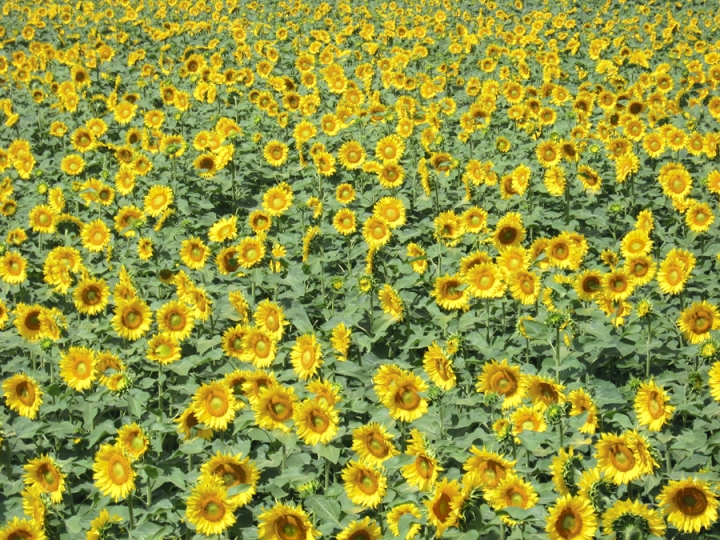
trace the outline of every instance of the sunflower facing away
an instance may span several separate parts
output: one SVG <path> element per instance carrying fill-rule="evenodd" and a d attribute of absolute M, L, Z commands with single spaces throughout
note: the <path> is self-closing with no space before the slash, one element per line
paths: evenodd
<path fill-rule="evenodd" d="M 606 510 L 602 518 L 603 532 L 612 538 L 610 540 L 629 538 L 641 538 L 648 533 L 654 536 L 661 537 L 665 536 L 666 525 L 660 512 L 638 501 L 618 500 L 610 508 Z"/>

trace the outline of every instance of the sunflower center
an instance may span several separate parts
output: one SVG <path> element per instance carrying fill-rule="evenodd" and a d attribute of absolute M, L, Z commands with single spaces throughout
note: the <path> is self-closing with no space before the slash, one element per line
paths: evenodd
<path fill-rule="evenodd" d="M 419 475 L 424 478 L 428 480 L 432 476 L 434 469 L 433 463 L 425 456 L 417 456 L 415 463 L 416 469 Z"/>
<path fill-rule="evenodd" d="M 138 451 L 142 450 L 144 446 L 144 442 L 142 438 L 138 434 L 134 434 L 131 443 L 132 450 Z"/>
<path fill-rule="evenodd" d="M 448 520 L 451 511 L 450 498 L 447 494 L 443 493 L 436 502 L 433 506 L 433 512 L 440 522 L 443 523 Z"/>
<path fill-rule="evenodd" d="M 16 276 L 20 274 L 22 270 L 21 266 L 17 261 L 13 260 L 10 264 L 9 271 L 10 274 Z"/>
<path fill-rule="evenodd" d="M 707 497 L 700 489 L 693 487 L 687 487 L 678 491 L 673 500 L 682 513 L 691 516 L 697 516 L 704 513 L 708 505 Z"/>
<path fill-rule="evenodd" d="M 277 398 L 273 398 L 273 400 L 270 404 L 269 411 L 271 415 L 275 421 L 282 422 L 286 420 L 292 416 L 292 409 L 286 401 L 281 401 Z"/>
<path fill-rule="evenodd" d="M 111 480 L 118 485 L 124 484 L 128 479 L 128 473 L 126 465 L 121 458 L 117 457 L 113 457 L 108 468 L 108 472 Z"/>
<path fill-rule="evenodd" d="M 38 220 L 39 222 L 42 226 L 46 226 L 50 224 L 51 220 L 50 216 L 47 214 L 45 214 L 44 213 L 39 215 Z"/>
<path fill-rule="evenodd" d="M 490 288 L 491 288 L 495 281 L 494 277 L 490 274 L 485 274 L 480 277 L 478 285 L 479 285 L 481 289 L 486 290 Z"/>
<path fill-rule="evenodd" d="M 329 426 L 329 422 L 326 416 L 320 411 L 312 411 L 309 416 L 310 416 L 310 426 L 315 432 L 320 433 L 324 433 Z"/>
<path fill-rule="evenodd" d="M 202 257 L 202 252 L 200 248 L 196 246 L 194 246 L 191 250 L 190 255 L 191 253 L 191 258 L 196 261 L 201 259 Z"/>
<path fill-rule="evenodd" d="M 364 473 L 361 473 L 360 480 L 358 484 L 358 488 L 366 494 L 370 495 L 374 494 L 377 490 L 378 485 L 377 480 L 373 477 Z"/>
<path fill-rule="evenodd" d="M 87 363 L 83 360 L 80 360 L 75 366 L 75 375 L 81 378 L 85 378 L 89 371 Z"/>
<path fill-rule="evenodd" d="M 39 319 L 40 311 L 33 311 L 26 316 L 25 322 L 25 326 L 32 331 L 36 331 L 40 329 L 40 323 Z"/>
<path fill-rule="evenodd" d="M 517 237 L 518 233 L 514 227 L 504 227 L 500 232 L 498 236 L 499 240 L 501 244 L 506 245 L 513 243 Z"/>
<path fill-rule="evenodd" d="M 379 225 L 376 225 L 372 230 L 372 234 L 373 238 L 378 239 L 382 239 L 385 234 L 385 228 Z"/>
<path fill-rule="evenodd" d="M 524 507 L 526 503 L 526 497 L 523 493 L 519 491 L 513 490 L 507 497 L 511 505 L 519 507 Z"/>
<path fill-rule="evenodd" d="M 615 444 L 610 450 L 609 458 L 615 468 L 622 472 L 627 472 L 634 468 L 636 460 L 629 448 L 623 444 Z"/>
<path fill-rule="evenodd" d="M 490 382 L 490 386 L 493 391 L 504 396 L 510 395 L 514 393 L 517 387 L 516 381 L 506 371 L 500 371 L 492 376 Z"/>
<path fill-rule="evenodd" d="M 283 540 L 298 540 L 305 537 L 305 528 L 301 521 L 297 517 L 290 515 L 285 515 L 278 519 L 276 530 L 279 537 Z"/>
<path fill-rule="evenodd" d="M 224 504 L 220 501 L 215 499 L 211 499 L 203 505 L 202 510 L 203 517 L 209 521 L 217 522 L 223 519 L 225 513 L 225 509 Z"/>
<path fill-rule="evenodd" d="M 712 314 L 704 310 L 700 310 L 694 315 L 693 319 L 693 323 L 691 327 L 691 332 L 698 334 L 703 334 L 709 331 L 712 325 L 713 319 Z"/>
<path fill-rule="evenodd" d="M 521 426 L 523 430 L 535 430 L 536 425 L 534 420 L 530 418 L 527 418 L 529 419 L 525 419 L 522 423 Z"/>
<path fill-rule="evenodd" d="M 420 397 L 413 387 L 409 386 L 404 386 L 396 393 L 395 402 L 398 407 L 405 410 L 414 410 L 420 405 Z"/>
<path fill-rule="evenodd" d="M 649 393 L 647 400 L 647 405 L 648 411 L 650 415 L 653 419 L 658 419 L 664 415 L 664 404 L 658 392 L 654 391 Z"/>
<path fill-rule="evenodd" d="M 667 281 L 672 285 L 677 285 L 682 279 L 682 274 L 676 269 L 671 269 L 667 274 Z"/>
<path fill-rule="evenodd" d="M 34 404 L 35 400 L 35 391 L 32 385 L 25 381 L 19 384 L 16 388 L 16 393 L 17 397 L 24 405 L 29 407 Z"/>
<path fill-rule="evenodd" d="M 261 338 L 255 345 L 255 349 L 254 347 L 255 352 L 257 355 L 262 357 L 266 357 L 269 352 L 269 347 L 265 340 Z"/>
<path fill-rule="evenodd" d="M 310 369 L 313 365 L 315 360 L 315 356 L 312 350 L 308 349 L 303 351 L 301 356 L 301 360 L 302 366 L 306 369 Z"/>
<path fill-rule="evenodd" d="M 130 308 L 123 316 L 123 321 L 125 326 L 130 329 L 135 329 L 139 327 L 142 323 L 143 318 L 140 312 L 134 308 Z"/>
<path fill-rule="evenodd" d="M 381 458 L 385 457 L 389 453 L 389 449 L 385 441 L 377 433 L 371 433 L 366 440 L 367 449 L 370 453 L 377 458 Z"/>
<path fill-rule="evenodd" d="M 556 528 L 559 535 L 565 539 L 574 538 L 582 530 L 583 523 L 581 516 L 577 515 L 572 508 L 565 508 L 556 521 Z"/>

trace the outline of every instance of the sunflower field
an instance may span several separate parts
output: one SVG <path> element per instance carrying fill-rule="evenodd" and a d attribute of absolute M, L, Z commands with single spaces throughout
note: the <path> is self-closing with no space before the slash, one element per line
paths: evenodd
<path fill-rule="evenodd" d="M 535 0 L 264 0 L 9 0 L 0 14 L 0 540 L 86 539 L 401 540 L 720 538 L 720 219 L 720 7 L 717 1 Z"/>

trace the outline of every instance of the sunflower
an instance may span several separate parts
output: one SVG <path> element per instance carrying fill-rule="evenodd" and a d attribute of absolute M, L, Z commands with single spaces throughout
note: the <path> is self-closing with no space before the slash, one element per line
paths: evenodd
<path fill-rule="evenodd" d="M 337 433 L 339 424 L 339 417 L 337 411 L 331 406 L 313 399 L 306 399 L 294 408 L 293 419 L 296 425 L 298 437 L 304 442 L 309 445 L 321 444 L 326 445 L 334 438 Z"/>
<path fill-rule="evenodd" d="M 260 262 L 264 258 L 266 251 L 264 243 L 261 239 L 250 237 L 244 237 L 236 247 L 237 251 L 237 260 L 240 265 L 245 268 L 251 268 Z"/>
<path fill-rule="evenodd" d="M 171 205 L 174 199 L 174 195 L 172 190 L 170 187 L 162 185 L 152 185 L 144 199 L 144 212 L 152 217 L 158 217 Z"/>
<path fill-rule="evenodd" d="M 263 152 L 263 156 L 268 164 L 274 167 L 279 167 L 288 160 L 288 145 L 276 140 L 270 140 L 265 146 Z"/>
<path fill-rule="evenodd" d="M 501 480 L 496 487 L 487 492 L 487 499 L 496 512 L 512 506 L 524 509 L 528 509 L 533 507 L 538 503 L 539 497 L 532 484 L 511 473 Z M 509 525 L 515 525 L 519 523 L 506 515 L 501 516 L 502 521 Z"/>
<path fill-rule="evenodd" d="M 426 252 L 421 246 L 416 243 L 408 243 L 406 251 L 406 255 L 410 260 L 409 262 L 414 272 L 423 275 L 428 267 Z"/>
<path fill-rule="evenodd" d="M 374 467 L 380 467 L 385 460 L 398 455 L 398 451 L 392 443 L 393 436 L 381 425 L 372 421 L 372 423 L 354 429 L 352 435 L 352 450 L 357 453 L 363 462 Z"/>
<path fill-rule="evenodd" d="M 628 258 L 625 263 L 624 269 L 631 277 L 633 284 L 637 287 L 645 285 L 651 282 L 655 275 L 656 271 L 656 265 L 653 259 L 645 254 Z"/>
<path fill-rule="evenodd" d="M 587 411 L 587 417 L 585 423 L 579 428 L 579 432 L 591 435 L 595 433 L 598 427 L 598 421 L 597 417 L 598 411 L 597 406 L 589 395 L 581 388 L 573 391 L 568 394 L 568 401 L 572 404 L 569 416 L 579 416 Z"/>
<path fill-rule="evenodd" d="M 483 299 L 498 298 L 504 294 L 506 286 L 502 278 L 502 274 L 497 266 L 489 262 L 485 262 L 474 265 L 463 275 L 463 280 L 467 285 L 467 289 L 474 297 Z"/>
<path fill-rule="evenodd" d="M 84 248 L 91 252 L 101 252 L 111 240 L 110 230 L 105 223 L 100 218 L 84 225 L 81 230 L 81 234 L 82 244 Z"/>
<path fill-rule="evenodd" d="M 343 207 L 342 209 L 338 210 L 333 218 L 333 225 L 338 233 L 342 235 L 347 236 L 353 233 L 357 230 L 355 213 L 351 210 Z"/>
<path fill-rule="evenodd" d="M 314 334 L 306 334 L 298 337 L 291 351 L 291 362 L 297 376 L 302 380 L 307 380 L 314 376 L 319 368 L 323 363 L 320 346 Z"/>
<path fill-rule="evenodd" d="M 396 135 L 390 135 L 380 139 L 377 144 L 375 152 L 376 158 L 385 164 L 388 163 L 396 163 L 401 159 L 405 149 L 405 144 L 402 138 Z"/>
<path fill-rule="evenodd" d="M 88 278 L 78 283 L 73 293 L 73 298 L 76 309 L 79 313 L 92 316 L 100 313 L 104 311 L 108 303 L 109 297 L 109 288 L 104 279 L 96 279 Z"/>
<path fill-rule="evenodd" d="M 399 295 L 389 284 L 385 284 L 379 291 L 378 294 L 381 307 L 384 313 L 388 314 L 395 321 L 402 321 L 404 318 L 404 303 Z"/>
<path fill-rule="evenodd" d="M 194 327 L 194 317 L 187 305 L 178 301 L 172 301 L 163 305 L 156 313 L 156 318 L 159 330 L 180 341 L 189 337 Z"/>
<path fill-rule="evenodd" d="M 61 162 L 61 170 L 66 174 L 72 176 L 76 176 L 82 173 L 85 167 L 86 163 L 84 159 L 80 155 L 76 154 L 71 154 L 64 157 Z"/>
<path fill-rule="evenodd" d="M 128 340 L 135 341 L 145 335 L 150 329 L 152 318 L 152 311 L 143 300 L 136 298 L 131 298 L 117 303 L 112 321 L 113 327 L 119 336 Z"/>
<path fill-rule="evenodd" d="M 33 519 L 29 520 L 16 517 L 8 521 L 6 525 L 0 530 L 0 540 L 46 540 L 47 538 L 42 524 Z"/>
<path fill-rule="evenodd" d="M 552 474 L 552 480 L 557 492 L 563 495 L 571 494 L 575 495 L 578 491 L 578 485 L 576 481 L 576 469 L 580 467 L 582 463 L 582 457 L 574 452 L 574 450 L 571 446 L 567 451 L 561 447 L 557 456 L 553 457 L 550 467 Z"/>
<path fill-rule="evenodd" d="M 715 218 L 711 208 L 707 203 L 701 202 L 695 202 L 689 207 L 685 214 L 685 220 L 689 229 L 695 233 L 699 234 L 708 231 Z"/>
<path fill-rule="evenodd" d="M 602 184 L 602 179 L 598 172 L 592 168 L 586 165 L 580 165 L 578 168 L 578 176 L 585 190 L 592 192 L 600 192 Z"/>
<path fill-rule="evenodd" d="M 56 227 L 58 219 L 57 215 L 49 205 L 37 205 L 32 208 L 28 215 L 29 219 L 29 224 L 33 231 L 41 233 L 52 234 L 56 231 Z"/>
<path fill-rule="evenodd" d="M 293 387 L 279 384 L 275 384 L 265 388 L 261 388 L 256 399 L 251 403 L 255 414 L 255 422 L 262 429 L 271 430 L 276 428 L 288 433 L 291 429 L 284 423 L 292 419 L 297 399 Z"/>
<path fill-rule="evenodd" d="M 404 373 L 395 380 L 392 391 L 382 399 L 383 403 L 390 411 L 390 415 L 393 419 L 405 422 L 412 422 L 420 418 L 427 412 L 428 408 L 427 400 L 419 395 L 422 392 L 426 392 L 428 388 L 426 383 L 419 377 L 411 373 Z"/>
<path fill-rule="evenodd" d="M 638 419 L 639 424 L 647 426 L 650 431 L 661 431 L 663 425 L 667 423 L 671 418 L 675 407 L 666 403 L 670 400 L 665 394 L 662 388 L 657 386 L 655 382 L 651 380 L 650 382 L 641 384 L 636 395 L 634 406 Z"/>
<path fill-rule="evenodd" d="M 434 296 L 438 305 L 444 309 L 448 310 L 459 309 L 466 312 L 469 308 L 469 294 L 466 288 L 463 280 L 459 274 L 451 275 L 445 274 L 444 276 L 436 278 L 432 295 Z"/>
<path fill-rule="evenodd" d="M 223 430 L 227 429 L 229 423 L 232 422 L 238 409 L 244 407 L 244 403 L 235 399 L 234 394 L 224 381 L 216 381 L 203 384 L 195 393 L 192 404 L 193 410 L 198 421 L 201 422 L 213 430 Z"/>
<path fill-rule="evenodd" d="M 182 355 L 179 341 L 173 335 L 162 332 L 153 336 L 148 340 L 146 357 L 150 360 L 165 365 L 172 363 L 180 359 Z"/>
<path fill-rule="evenodd" d="M 233 215 L 227 218 L 224 218 L 217 221 L 211 226 L 208 232 L 208 237 L 211 242 L 221 243 L 227 240 L 231 240 L 237 237 L 237 217 Z"/>
<path fill-rule="evenodd" d="M 196 270 L 203 269 L 210 251 L 207 245 L 203 243 L 199 237 L 193 237 L 182 241 L 181 245 L 180 256 L 183 263 L 190 268 Z"/>
<path fill-rule="evenodd" d="M 507 359 L 503 359 L 501 363 L 493 360 L 483 366 L 483 373 L 478 377 L 478 381 L 476 385 L 477 392 L 484 393 L 495 393 L 503 397 L 502 409 L 517 406 L 521 401 L 525 395 L 527 388 L 526 377 L 520 373 L 520 368 L 515 366 L 508 366 Z"/>
<path fill-rule="evenodd" d="M 603 433 L 600 440 L 596 443 L 596 456 L 600 470 L 615 484 L 623 484 L 631 482 L 648 472 L 647 468 L 641 456 L 636 451 L 637 447 L 635 439 L 632 433 L 626 432 L 621 435 Z"/>
<path fill-rule="evenodd" d="M 565 495 L 557 500 L 554 506 L 550 508 L 546 528 L 551 540 L 592 540 L 595 536 L 598 523 L 592 507 L 587 499 L 575 496 Z"/>
<path fill-rule="evenodd" d="M 370 248 L 374 250 L 377 250 L 389 242 L 392 236 L 391 228 L 385 219 L 378 216 L 374 215 L 369 217 L 364 223 L 362 232 L 363 237 Z"/>
<path fill-rule="evenodd" d="M 199 533 L 207 536 L 223 534 L 227 529 L 235 523 L 236 519 L 234 512 L 237 507 L 229 496 L 223 479 L 212 476 L 202 478 L 201 482 L 193 488 L 186 504 L 186 517 L 188 522 L 194 525 Z"/>
<path fill-rule="evenodd" d="M 421 491 L 425 492 L 430 491 L 435 484 L 437 480 L 438 473 L 443 469 L 438 465 L 438 461 L 431 455 L 427 451 L 423 437 L 419 430 L 413 429 L 411 433 L 411 437 L 406 450 L 406 455 L 415 457 L 414 461 L 401 468 L 401 472 L 409 485 L 417 487 Z"/>
<path fill-rule="evenodd" d="M 258 328 L 259 328 L 269 336 L 276 341 L 280 341 L 284 333 L 284 327 L 289 324 L 285 317 L 282 307 L 275 303 L 268 300 L 263 300 L 257 306 L 253 315 L 254 320 Z"/>
<path fill-rule="evenodd" d="M 149 440 L 143 432 L 141 427 L 135 423 L 127 424 L 118 430 L 116 441 L 116 445 L 123 449 L 131 459 L 136 460 L 146 453 L 149 447 Z"/>
<path fill-rule="evenodd" d="M 32 519 L 35 523 L 41 527 L 44 527 L 48 503 L 43 497 L 43 490 L 41 486 L 37 484 L 34 484 L 27 487 L 21 492 L 23 511 L 25 515 Z"/>
<path fill-rule="evenodd" d="M 277 217 L 280 216 L 288 210 L 292 204 L 293 198 L 292 188 L 286 183 L 282 183 L 269 189 L 263 196 L 262 204 L 265 211 L 273 217 Z"/>
<path fill-rule="evenodd" d="M 605 535 L 609 536 L 611 540 L 618 538 L 638 538 L 643 537 L 647 534 L 659 537 L 665 537 L 666 525 L 660 512 L 650 508 L 646 505 L 638 501 L 618 500 L 603 514 L 602 521 Z"/>
<path fill-rule="evenodd" d="M 377 171 L 378 179 L 381 186 L 387 189 L 395 189 L 400 187 L 403 183 L 405 176 L 405 171 L 398 163 L 392 162 L 381 164 Z"/>
<path fill-rule="evenodd" d="M 356 461 L 350 461 L 342 471 L 342 477 L 344 484 L 345 490 L 349 498 L 354 504 L 369 508 L 375 508 L 380 504 L 385 494 L 387 487 L 387 480 L 380 470 Z"/>
<path fill-rule="evenodd" d="M 196 428 L 200 424 L 191 405 L 184 411 L 181 414 L 175 421 L 178 424 L 177 431 L 183 434 L 185 440 L 193 439 L 196 436 L 204 440 L 209 440 L 212 438 L 213 430 L 208 428 L 197 428 L 193 436 L 193 428 Z"/>
<path fill-rule="evenodd" d="M 543 167 L 548 168 L 558 165 L 562 156 L 558 144 L 553 141 L 546 141 L 539 144 L 536 148 L 536 156 L 539 162 Z"/>
<path fill-rule="evenodd" d="M 682 480 L 670 480 L 657 498 L 658 502 L 662 507 L 663 515 L 667 517 L 669 523 L 682 532 L 696 533 L 704 528 L 708 528 L 718 520 L 718 500 L 710 484 L 705 481 L 690 477 Z"/>
<path fill-rule="evenodd" d="M 447 528 L 454 526 L 459 522 L 462 505 L 464 499 L 462 489 L 457 480 L 450 481 L 446 478 L 442 478 L 444 479 L 438 484 L 432 497 L 424 503 L 427 509 L 428 522 L 436 528 L 435 537 L 439 539 Z"/>
<path fill-rule="evenodd" d="M 453 369 L 452 360 L 446 356 L 434 340 L 423 356 L 423 367 L 430 380 L 437 386 L 445 391 L 451 390 L 456 384 L 456 377 Z"/>
<path fill-rule="evenodd" d="M 563 392 L 565 387 L 554 380 L 538 375 L 532 375 L 527 377 L 527 392 L 534 405 L 538 405 L 542 408 L 547 408 L 554 404 L 560 404 L 565 403 L 566 397 Z"/>
<path fill-rule="evenodd" d="M 83 347 L 70 347 L 67 352 L 61 353 L 62 360 L 60 362 L 60 376 L 70 387 L 79 392 L 91 388 L 94 381 L 97 375 L 96 368 L 96 357 L 95 352 L 90 349 Z"/>
<path fill-rule="evenodd" d="M 259 540 L 315 540 L 319 533 L 313 527 L 307 515 L 301 506 L 293 506 L 277 503 L 274 507 L 263 511 L 258 518 L 258 536 Z"/>
<path fill-rule="evenodd" d="M 244 349 L 244 360 L 252 362 L 255 367 L 260 368 L 265 368 L 270 366 L 275 359 L 276 351 L 276 342 L 272 337 L 259 328 L 248 328 L 246 333 L 242 339 L 242 346 Z"/>
<path fill-rule="evenodd" d="M 249 457 L 242 458 L 242 454 L 223 454 L 219 451 L 202 465 L 200 472 L 203 480 L 207 478 L 218 478 L 224 485 L 227 490 L 244 484 L 248 486 L 245 490 L 228 498 L 229 503 L 239 508 L 249 503 L 255 493 L 260 476 L 260 473 Z"/>
<path fill-rule="evenodd" d="M 377 202 L 373 208 L 373 215 L 383 218 L 390 229 L 394 229 L 403 225 L 406 223 L 406 210 L 401 200 L 394 197 L 383 197 Z"/>
<path fill-rule="evenodd" d="M 366 158 L 366 152 L 360 143 L 354 140 L 352 140 L 342 144 L 338 152 L 338 159 L 343 167 L 348 170 L 355 170 L 362 167 Z M 340 186 L 338 186 L 338 194 L 340 193 Z M 338 195 L 338 199 L 338 200 L 342 201 Z"/>
<path fill-rule="evenodd" d="M 705 301 L 700 302 L 695 302 L 681 313 L 677 323 L 678 326 L 687 340 L 692 344 L 698 344 L 710 338 L 710 331 L 720 329 L 720 315 L 716 306 Z"/>
<path fill-rule="evenodd" d="M 44 313 L 45 308 L 37 304 L 29 305 L 19 302 L 13 311 L 15 317 L 14 324 L 22 337 L 29 341 L 36 341 L 44 337 L 44 333 L 41 324 L 40 316 Z"/>
<path fill-rule="evenodd" d="M 336 540 L 378 540 L 383 536 L 380 528 L 375 521 L 371 521 L 370 517 L 366 517 L 360 521 L 352 521 L 337 535 Z"/>
<path fill-rule="evenodd" d="M 29 460 L 23 467 L 26 472 L 24 479 L 25 484 L 31 486 L 36 486 L 44 493 L 48 493 L 52 502 L 57 504 L 62 501 L 62 494 L 65 490 L 65 476 L 55 461 L 46 454 L 41 457 Z"/>
<path fill-rule="evenodd" d="M 434 220 L 435 238 L 447 246 L 452 247 L 456 246 L 462 239 L 462 237 L 465 232 L 463 220 L 451 210 L 440 213 Z"/>
<path fill-rule="evenodd" d="M 386 517 L 389 529 L 397 537 L 401 536 L 400 535 L 399 523 L 402 516 L 410 514 L 419 521 L 422 517 L 419 509 L 414 503 L 405 503 L 394 507 L 388 512 Z M 417 536 L 421 529 L 421 525 L 418 522 L 410 524 L 405 540 L 411 540 Z"/>
<path fill-rule="evenodd" d="M 505 249 L 511 246 L 519 246 L 525 238 L 526 231 L 522 223 L 522 219 L 520 214 L 516 212 L 509 212 L 499 220 L 492 238 L 493 243 L 500 253 Z"/>
<path fill-rule="evenodd" d="M 23 283 L 27 280 L 27 275 L 26 271 L 27 267 L 27 260 L 19 253 L 15 251 L 7 251 L 0 258 L 0 279 L 9 284 L 16 285 Z"/>
<path fill-rule="evenodd" d="M 663 261 L 660 266 L 657 276 L 658 285 L 663 293 L 675 295 L 683 291 L 688 278 L 689 272 L 686 272 L 686 267 L 680 259 L 668 256 Z"/>
<path fill-rule="evenodd" d="M 475 234 L 479 234 L 487 230 L 487 223 L 488 213 L 481 208 L 475 206 L 466 210 L 462 215 L 462 219 L 464 223 L 464 231 Z"/>
<path fill-rule="evenodd" d="M 31 377 L 22 373 L 18 373 L 3 381 L 2 385 L 7 407 L 21 415 L 34 421 L 42 401 L 43 392 L 37 382 Z"/>
<path fill-rule="evenodd" d="M 547 425 L 543 414 L 545 407 L 541 405 L 535 405 L 531 406 L 523 406 L 519 407 L 513 411 L 509 418 L 513 435 L 517 435 L 525 431 L 543 432 L 547 430 Z"/>

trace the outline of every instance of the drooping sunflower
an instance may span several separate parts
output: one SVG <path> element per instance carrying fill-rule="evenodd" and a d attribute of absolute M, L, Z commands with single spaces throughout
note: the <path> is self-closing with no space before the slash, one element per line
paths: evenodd
<path fill-rule="evenodd" d="M 478 381 L 476 385 L 477 392 L 484 393 L 494 393 L 503 397 L 502 408 L 504 409 L 514 407 L 520 404 L 527 391 L 527 382 L 526 377 L 520 371 L 520 367 L 508 365 L 507 359 L 503 359 L 499 364 L 495 359 L 484 365 L 482 374 L 478 376 Z"/>
<path fill-rule="evenodd" d="M 5 525 L 0 531 L 0 540 L 46 540 L 47 537 L 43 528 L 42 524 L 33 519 L 21 519 L 16 516 Z"/>
<path fill-rule="evenodd" d="M 236 522 L 235 512 L 236 506 L 229 497 L 223 480 L 215 476 L 203 477 L 201 482 L 193 488 L 186 505 L 186 519 L 194 525 L 199 533 L 207 536 L 221 534 Z"/>
<path fill-rule="evenodd" d="M 336 360 L 341 361 L 346 361 L 348 358 L 348 354 L 351 342 L 352 331 L 342 322 L 333 328 L 330 341 L 332 347 L 336 353 L 335 356 Z"/>
<path fill-rule="evenodd" d="M 298 337 L 291 351 L 291 362 L 295 372 L 299 379 L 304 380 L 312 378 L 323 363 L 322 355 L 320 346 L 314 334 L 306 334 Z"/>
<path fill-rule="evenodd" d="M 444 309 L 449 310 L 458 309 L 466 312 L 470 308 L 469 299 L 469 293 L 462 278 L 459 274 L 451 275 L 445 274 L 444 276 L 436 278 L 432 294 L 438 305 Z"/>
<path fill-rule="evenodd" d="M 402 299 L 396 291 L 389 284 L 385 284 L 378 292 L 379 301 L 383 312 L 391 316 L 393 320 L 400 321 L 404 320 L 404 304 Z"/>
<path fill-rule="evenodd" d="M 41 527 L 44 526 L 48 506 L 47 502 L 43 497 L 44 492 L 40 485 L 35 484 L 27 487 L 21 492 L 23 513 Z"/>
<path fill-rule="evenodd" d="M 576 453 L 572 447 L 568 447 L 568 451 L 561 447 L 558 454 L 552 458 L 550 469 L 552 473 L 552 480 L 556 491 L 561 495 L 568 495 L 566 494 L 576 495 L 578 491 L 578 484 L 576 480 L 576 475 L 577 471 L 582 465 L 582 457 Z"/>
<path fill-rule="evenodd" d="M 260 473 L 249 457 L 243 458 L 242 454 L 224 454 L 219 451 L 201 466 L 201 478 L 216 477 L 229 489 L 245 484 L 248 486 L 245 490 L 228 498 L 229 502 L 239 508 L 249 503 L 255 493 L 260 476 Z"/>
<path fill-rule="evenodd" d="M 138 298 L 131 298 L 117 303 L 115 307 L 115 313 L 112 322 L 113 327 L 118 334 L 123 338 L 128 340 L 135 341 L 143 336 L 149 331 L 152 319 L 152 312 L 148 305 L 142 300 Z"/>
<path fill-rule="evenodd" d="M 337 411 L 332 406 L 314 399 L 306 399 L 298 405 L 294 407 L 293 418 L 297 428 L 297 433 L 299 438 L 308 445 L 323 444 L 327 444 L 334 438 L 337 433 L 339 424 L 339 416 Z"/>
<path fill-rule="evenodd" d="M 393 436 L 380 424 L 374 422 L 354 429 L 353 434 L 352 450 L 357 453 L 364 462 L 374 467 L 380 467 L 384 461 L 398 454 L 398 451 L 392 443 Z"/>
<path fill-rule="evenodd" d="M 293 387 L 279 384 L 274 384 L 265 388 L 261 388 L 256 399 L 251 402 L 255 415 L 255 422 L 260 428 L 268 430 L 279 429 L 286 432 L 291 430 L 285 423 L 293 418 L 294 409 L 297 405 L 297 398 Z"/>
<path fill-rule="evenodd" d="M 50 494 L 51 501 L 56 504 L 62 501 L 62 494 L 65 490 L 65 476 L 55 461 L 47 455 L 43 455 L 38 458 L 29 460 L 23 467 L 26 472 L 24 479 L 25 485 L 36 486 L 42 490 L 42 492 Z"/>
<path fill-rule="evenodd" d="M 308 516 L 301 506 L 293 506 L 277 503 L 274 507 L 263 511 L 258 518 L 259 523 L 258 528 L 258 536 L 259 540 L 315 540 L 319 533 L 313 527 Z"/>
<path fill-rule="evenodd" d="M 495 511 L 499 511 L 512 506 L 527 509 L 531 508 L 537 504 L 539 497 L 536 491 L 531 483 L 511 473 L 501 480 L 498 485 L 487 493 L 488 500 Z M 515 525 L 519 523 L 510 517 L 503 515 L 501 517 L 502 521 L 509 525 Z"/>
<path fill-rule="evenodd" d="M 546 530 L 551 540 L 592 540 L 595 536 L 598 524 L 593 508 L 587 499 L 577 496 L 565 495 L 557 500 L 554 506 L 550 508 L 547 520 Z"/>
<path fill-rule="evenodd" d="M 104 311 L 109 301 L 109 288 L 104 279 L 98 279 L 88 278 L 78 283 L 73 293 L 73 298 L 76 309 L 79 313 L 92 316 L 100 313 Z"/>
<path fill-rule="evenodd" d="M 116 440 L 116 444 L 124 450 L 132 460 L 136 460 L 146 453 L 149 447 L 149 441 L 142 429 L 136 422 L 131 424 L 127 424 L 118 430 Z"/>
<path fill-rule="evenodd" d="M 79 392 L 91 388 L 93 383 L 97 376 L 96 367 L 96 356 L 94 351 L 88 348 L 82 347 L 70 347 L 67 352 L 61 353 L 62 360 L 60 362 L 60 376 L 70 387 Z"/>
<path fill-rule="evenodd" d="M 427 509 L 428 522 L 436 528 L 435 536 L 438 538 L 442 537 L 446 529 L 456 525 L 459 521 L 462 504 L 464 500 L 462 488 L 456 479 L 451 481 L 444 477 L 441 482 L 437 485 L 434 493 L 432 497 L 424 502 Z"/>
<path fill-rule="evenodd" d="M 663 515 L 667 517 L 669 523 L 682 532 L 695 533 L 714 524 L 718 518 L 718 501 L 714 491 L 708 482 L 691 477 L 680 480 L 670 480 L 657 498 L 658 504 L 662 506 Z"/>
<path fill-rule="evenodd" d="M 401 374 L 395 381 L 391 391 L 381 399 L 383 403 L 390 411 L 390 415 L 393 419 L 405 422 L 412 422 L 420 418 L 427 412 L 428 408 L 427 400 L 419 394 L 423 392 L 426 392 L 428 388 L 426 383 L 419 377 L 410 372 Z"/>
<path fill-rule="evenodd" d="M 604 534 L 609 536 L 613 540 L 617 538 L 642 537 L 647 534 L 659 537 L 665 537 L 666 525 L 660 512 L 638 501 L 618 500 L 604 512 L 602 519 Z"/>
<path fill-rule="evenodd" d="M 661 431 L 664 424 L 668 423 L 672 416 L 675 407 L 668 404 L 669 399 L 665 394 L 662 388 L 658 386 L 653 380 L 646 383 L 642 383 L 638 389 L 634 403 L 634 408 L 636 412 L 639 424 L 647 426 L 650 431 Z"/>
<path fill-rule="evenodd" d="M 387 487 L 387 479 L 380 470 L 357 461 L 350 461 L 343 470 L 342 474 L 345 490 L 350 500 L 355 504 L 368 508 L 374 508 L 378 506 L 384 497 Z"/>
<path fill-rule="evenodd" d="M 237 411 L 244 406 L 244 402 L 236 400 L 234 394 L 224 381 L 215 381 L 203 384 L 195 393 L 192 404 L 193 410 L 198 421 L 203 423 L 213 430 L 225 430 L 235 417 Z"/>
<path fill-rule="evenodd" d="M 456 384 L 456 377 L 453 369 L 452 360 L 447 357 L 439 345 L 434 340 L 423 356 L 423 367 L 428 376 L 433 383 L 440 388 L 445 391 L 451 390 Z"/>
<path fill-rule="evenodd" d="M 692 344 L 701 343 L 710 338 L 710 331 L 720 329 L 720 314 L 717 307 L 706 301 L 701 302 L 695 302 L 681 313 L 677 322 L 678 326 L 687 340 Z"/>
<path fill-rule="evenodd" d="M 2 386 L 7 407 L 21 415 L 34 421 L 42 401 L 43 392 L 37 382 L 31 377 L 22 373 L 19 373 L 4 380 Z"/>

